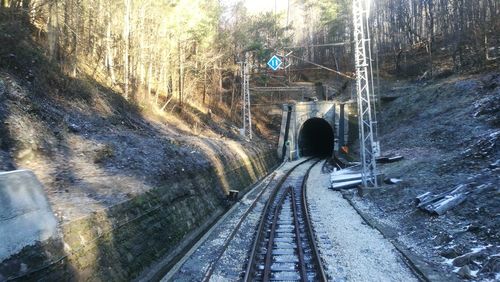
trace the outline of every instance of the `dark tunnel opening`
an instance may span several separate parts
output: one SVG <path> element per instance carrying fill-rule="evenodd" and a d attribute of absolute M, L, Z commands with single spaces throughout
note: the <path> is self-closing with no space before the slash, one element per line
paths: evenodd
<path fill-rule="evenodd" d="M 298 143 L 301 156 L 306 156 L 329 157 L 333 155 L 334 139 L 334 133 L 332 128 L 328 122 L 321 118 L 311 118 L 304 123 L 301 130 L 300 130 Z"/>

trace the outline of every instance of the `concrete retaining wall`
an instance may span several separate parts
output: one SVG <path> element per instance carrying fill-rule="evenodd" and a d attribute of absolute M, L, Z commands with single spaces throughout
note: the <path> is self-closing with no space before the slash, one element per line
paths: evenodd
<path fill-rule="evenodd" d="M 167 262 L 176 258 L 175 254 L 182 251 L 181 245 L 186 246 L 199 235 L 221 214 L 228 208 L 220 177 L 224 177 L 224 185 L 230 184 L 231 189 L 243 190 L 260 178 L 267 174 L 278 161 L 274 149 L 258 156 L 251 156 L 250 160 L 235 162 L 227 165 L 222 173 L 211 168 L 187 179 L 173 183 L 169 183 L 130 200 L 61 226 L 62 239 L 52 239 L 29 246 L 0 264 L 0 281 L 9 278 L 19 278 L 23 280 L 35 280 L 58 281 L 64 280 L 121 281 L 132 279 L 151 265 L 159 261 Z"/>

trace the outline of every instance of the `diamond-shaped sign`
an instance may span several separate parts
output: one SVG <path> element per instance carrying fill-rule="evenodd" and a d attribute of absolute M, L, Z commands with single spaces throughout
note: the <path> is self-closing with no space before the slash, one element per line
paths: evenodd
<path fill-rule="evenodd" d="M 281 59 L 280 59 L 275 55 L 273 55 L 273 56 L 267 63 L 268 66 L 275 71 L 279 68 L 282 63 Z"/>

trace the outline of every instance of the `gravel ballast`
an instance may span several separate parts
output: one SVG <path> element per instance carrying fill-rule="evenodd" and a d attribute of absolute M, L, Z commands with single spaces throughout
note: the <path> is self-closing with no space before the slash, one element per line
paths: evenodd
<path fill-rule="evenodd" d="M 322 172 L 322 161 L 311 170 L 307 186 L 307 195 L 313 223 L 318 241 L 318 246 L 328 274 L 331 280 L 338 281 L 417 281 L 417 279 L 406 266 L 392 244 L 382 236 L 380 232 L 367 225 L 355 210 L 342 196 L 340 192 L 329 190 L 330 182 L 329 173 Z"/>

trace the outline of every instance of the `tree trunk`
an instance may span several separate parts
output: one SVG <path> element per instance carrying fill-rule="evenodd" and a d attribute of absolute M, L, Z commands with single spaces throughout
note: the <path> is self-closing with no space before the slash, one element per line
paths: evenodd
<path fill-rule="evenodd" d="M 159 95 L 162 84 L 165 85 L 164 66 L 162 65 L 161 64 L 160 68 L 158 80 L 157 86 L 155 90 L 155 105 L 158 106 Z"/>
<path fill-rule="evenodd" d="M 129 51 L 130 29 L 130 18 L 131 0 L 124 0 L 125 2 L 124 24 L 124 28 L 123 35 L 125 43 L 124 50 L 124 85 L 124 95 L 125 99 L 129 99 Z"/>
<path fill-rule="evenodd" d="M 152 78 L 153 72 L 152 61 L 150 60 L 148 71 L 148 82 L 147 80 L 148 88 L 147 86 L 148 92 L 148 98 L 146 99 L 150 100 L 151 96 L 152 84 Z"/>
<path fill-rule="evenodd" d="M 232 117 L 233 112 L 235 109 L 235 103 L 236 85 L 236 80 L 238 72 L 237 70 L 233 73 L 232 88 L 231 102 L 230 109 L 230 113 Z"/>
<path fill-rule="evenodd" d="M 57 14 L 57 1 L 51 1 L 49 4 L 49 16 L 47 24 L 48 24 L 47 30 L 48 36 L 49 57 L 52 61 L 56 57 L 57 53 L 58 41 L 58 37 Z"/>
<path fill-rule="evenodd" d="M 433 11 L 434 9 L 433 0 L 428 0 L 427 5 L 428 5 L 429 25 L 429 37 L 428 41 L 429 49 L 429 67 L 430 75 L 432 78 L 433 74 L 433 63 L 432 50 L 434 43 L 434 15 Z"/>
<path fill-rule="evenodd" d="M 107 57 L 106 64 L 111 80 L 112 85 L 115 85 L 116 82 L 116 78 L 114 70 L 114 56 L 112 47 L 112 43 L 111 22 L 111 14 L 108 7 L 107 12 L 107 16 L 106 37 L 106 45 Z"/>
<path fill-rule="evenodd" d="M 71 35 L 72 41 L 72 52 L 71 65 L 72 69 L 71 74 L 73 78 L 75 78 L 77 73 L 78 55 L 78 38 L 76 33 L 80 25 L 80 17 L 79 13 L 75 12 L 75 7 L 72 7 L 71 13 L 74 14 L 73 25 L 73 31 L 71 31 L 72 37 Z M 79 4 L 80 4 L 78 0 L 76 6 L 77 8 Z M 74 3 L 72 0 L 72 4 Z"/>
<path fill-rule="evenodd" d="M 220 98 L 219 101 L 221 106 L 223 102 L 223 95 L 222 78 L 222 64 L 223 63 L 219 62 L 218 67 L 218 91 L 220 96 L 218 97 Z"/>
<path fill-rule="evenodd" d="M 178 39 L 178 59 L 179 63 L 178 74 L 178 85 L 179 99 L 179 103 L 182 110 L 183 102 L 183 74 L 184 76 L 183 63 L 182 51 L 181 46 L 180 39 Z"/>
<path fill-rule="evenodd" d="M 204 68 L 204 72 L 203 89 L 203 94 L 202 99 L 203 105 L 206 105 L 206 101 L 207 87 L 207 65 L 205 64 Z"/>

